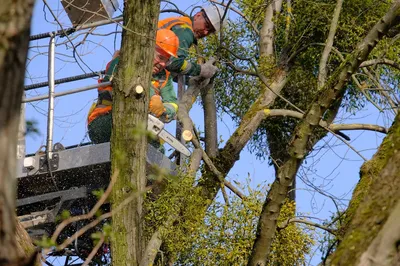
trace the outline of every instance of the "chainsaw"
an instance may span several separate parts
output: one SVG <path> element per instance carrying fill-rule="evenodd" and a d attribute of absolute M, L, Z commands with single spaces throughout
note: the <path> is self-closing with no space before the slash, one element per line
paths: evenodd
<path fill-rule="evenodd" d="M 150 114 L 148 116 L 148 125 L 147 129 L 153 133 L 155 135 L 166 142 L 179 152 L 185 155 L 186 156 L 190 156 L 191 154 L 188 148 L 184 145 L 177 139 L 174 136 L 164 129 L 165 124 L 160 120 L 154 116 Z"/>

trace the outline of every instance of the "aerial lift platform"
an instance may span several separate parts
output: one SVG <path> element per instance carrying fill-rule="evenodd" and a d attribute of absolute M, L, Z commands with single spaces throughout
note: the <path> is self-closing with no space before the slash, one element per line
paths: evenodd
<path fill-rule="evenodd" d="M 110 171 L 111 167 L 110 158 L 110 143 L 103 143 L 94 145 L 89 144 L 80 146 L 67 147 L 58 150 L 56 146 L 63 147 L 59 144 L 55 144 L 56 149 L 52 153 L 52 159 L 48 160 L 46 153 L 40 152 L 36 154 L 29 155 L 18 162 L 18 189 L 17 212 L 22 225 L 27 229 L 31 236 L 35 238 L 50 234 L 58 215 L 64 210 L 70 211 L 72 215 L 82 214 L 97 202 L 97 198 L 91 194 L 96 190 L 105 189 L 108 185 L 110 178 Z M 164 155 L 151 145 L 148 145 L 147 160 L 147 169 L 148 173 L 152 173 L 152 165 L 171 170 L 172 172 L 175 168 L 175 164 Z"/>

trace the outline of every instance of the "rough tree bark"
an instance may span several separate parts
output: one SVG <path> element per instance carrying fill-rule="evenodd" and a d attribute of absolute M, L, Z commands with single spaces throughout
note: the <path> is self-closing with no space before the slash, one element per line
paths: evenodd
<path fill-rule="evenodd" d="M 362 265 L 358 263 L 363 253 L 363 265 L 398 265 L 394 262 L 396 249 L 396 242 L 400 241 L 400 233 L 399 229 L 392 226 L 385 230 L 384 225 L 393 211 L 396 211 L 395 205 L 399 202 L 400 194 L 400 181 L 398 173 L 400 172 L 400 116 L 398 115 L 388 134 L 372 159 L 367 162 L 361 167 L 360 176 L 360 180 L 353 194 L 352 199 L 346 212 L 346 219 L 340 231 L 341 242 L 332 257 L 328 260 L 328 264 L 335 265 Z M 388 230 L 393 230 L 389 233 L 394 237 L 393 241 L 382 242 L 387 247 L 377 253 L 380 244 L 375 244 L 367 251 L 368 247 L 374 242 L 380 241 L 374 239 Z"/>
<path fill-rule="evenodd" d="M 218 145 L 217 121 L 216 101 L 215 98 L 213 84 L 212 79 L 209 84 L 202 90 L 201 89 L 202 102 L 204 110 L 204 114 L 205 136 L 205 150 L 211 159 L 217 155 Z"/>
<path fill-rule="evenodd" d="M 17 245 L 16 234 L 15 206 L 16 194 L 16 158 L 18 129 L 23 88 L 25 68 L 29 40 L 31 16 L 34 0 L 4 0 L 0 7 L 0 81 L 1 85 L 0 94 L 0 147 L 1 147 L 0 158 L 0 264 L 5 265 L 16 260 L 19 254 L 16 249 Z"/>
<path fill-rule="evenodd" d="M 142 192 L 146 184 L 146 165 L 147 139 L 144 133 L 147 123 L 149 89 L 151 81 L 155 41 L 155 33 L 159 12 L 160 0 L 135 0 L 133 1 L 124 1 L 124 18 L 125 26 L 122 37 L 121 56 L 119 67 L 113 86 L 114 93 L 113 102 L 113 126 L 111 143 L 112 155 L 112 172 L 119 169 L 119 175 L 113 189 L 112 198 L 112 207 L 116 208 L 130 193 L 138 193 L 138 197 L 133 201 L 122 211 L 113 216 L 113 228 L 112 251 L 113 265 L 139 265 L 145 245 L 142 227 Z M 136 94 L 136 86 L 141 86 L 145 91 L 141 94 Z"/>

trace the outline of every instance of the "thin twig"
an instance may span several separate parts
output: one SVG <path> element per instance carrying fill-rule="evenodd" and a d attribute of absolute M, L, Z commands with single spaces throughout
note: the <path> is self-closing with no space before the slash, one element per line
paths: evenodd
<path fill-rule="evenodd" d="M 87 257 L 85 261 L 82 265 L 83 266 L 89 265 L 89 264 L 92 260 L 104 242 L 105 238 L 103 234 L 101 234 L 101 237 L 96 245 L 92 250 L 88 257 Z"/>
<path fill-rule="evenodd" d="M 139 196 L 140 192 L 134 192 L 128 197 L 116 208 L 107 213 L 103 214 L 88 224 L 83 227 L 69 238 L 64 241 L 63 243 L 56 247 L 58 249 L 56 250 L 61 250 L 65 248 L 70 245 L 73 241 L 82 235 L 90 229 L 94 227 L 102 221 L 102 220 L 107 219 L 111 217 L 116 213 L 120 211 L 133 200 L 137 197 Z M 152 185 L 147 187 L 140 193 L 144 194 L 153 189 L 154 185 Z M 49 252 L 46 249 L 44 253 L 45 253 Z"/>
<path fill-rule="evenodd" d="M 69 38 L 69 34 L 65 31 L 61 23 L 50 7 L 46 0 L 43 0 L 43 2 L 47 8 L 48 8 L 54 19 L 60 27 L 64 34 L 71 44 L 72 45 L 74 58 L 76 62 L 83 72 L 86 73 L 79 63 L 77 59 L 76 61 L 75 54 L 79 55 L 78 56 L 78 57 L 83 64 L 92 72 L 94 72 L 82 59 L 79 53 L 74 53 L 76 52 L 76 48 L 73 43 L 71 39 Z"/>
<path fill-rule="evenodd" d="M 380 90 L 380 94 L 382 94 L 382 96 L 386 98 L 393 111 L 396 116 L 397 113 L 397 109 L 396 105 L 391 98 L 386 92 L 383 87 L 382 87 L 380 83 L 372 74 L 368 69 L 368 67 L 366 67 L 362 69 L 362 70 L 371 80 L 381 91 Z"/>
<path fill-rule="evenodd" d="M 363 87 L 359 82 L 355 75 L 353 73 L 352 78 L 353 81 L 359 89 L 361 93 L 365 96 L 367 100 L 371 103 L 381 112 L 383 112 L 382 108 L 379 107 L 365 91 Z"/>
<path fill-rule="evenodd" d="M 207 154 L 201 146 L 196 136 L 192 140 L 192 142 L 196 149 L 200 149 L 202 152 L 203 159 L 204 161 L 210 169 L 218 178 L 222 185 L 226 186 L 228 188 L 240 198 L 243 200 L 246 198 L 244 194 L 234 187 L 230 182 L 226 181 L 224 177 L 215 166 Z"/>
<path fill-rule="evenodd" d="M 59 225 L 57 227 L 55 231 L 52 236 L 51 240 L 55 242 L 57 239 L 59 235 L 65 227 L 74 222 L 81 221 L 79 220 L 89 219 L 93 217 L 106 200 L 112 191 L 112 187 L 113 187 L 119 174 L 119 170 L 116 170 L 113 174 L 111 178 L 111 181 L 105 192 L 103 194 L 92 209 L 91 209 L 89 213 L 77 216 L 74 216 L 69 218 L 65 220 Z"/>
<path fill-rule="evenodd" d="M 242 17 L 243 19 L 249 23 L 256 34 L 259 35 L 259 32 L 256 26 L 256 25 L 253 24 L 250 19 L 245 16 L 242 12 L 237 9 L 233 7 L 229 6 L 229 10 L 230 9 Z M 226 7 L 229 5 L 222 3 L 224 2 L 219 2 L 214 0 L 210 0 L 210 2 L 221 5 Z"/>

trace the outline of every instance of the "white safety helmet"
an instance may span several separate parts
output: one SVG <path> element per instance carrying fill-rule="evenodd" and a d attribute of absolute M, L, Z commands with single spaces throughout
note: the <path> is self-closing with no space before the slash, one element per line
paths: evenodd
<path fill-rule="evenodd" d="M 225 11 L 222 7 L 214 5 L 210 5 L 206 7 L 203 7 L 202 9 L 211 23 L 215 30 L 217 32 L 221 30 L 221 20 L 223 16 Z M 226 25 L 227 21 L 227 14 L 224 19 L 222 27 Z"/>

